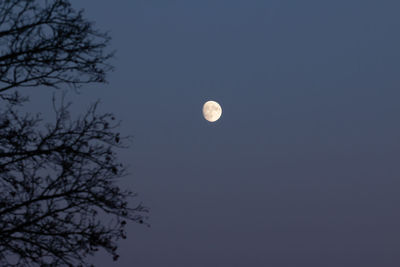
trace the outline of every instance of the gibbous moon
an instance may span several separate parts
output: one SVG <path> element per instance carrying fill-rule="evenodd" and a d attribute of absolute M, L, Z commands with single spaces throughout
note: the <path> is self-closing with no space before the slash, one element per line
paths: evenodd
<path fill-rule="evenodd" d="M 203 115 L 206 120 L 210 122 L 214 122 L 218 120 L 221 117 L 222 113 L 222 109 L 220 105 L 217 102 L 213 101 L 207 101 L 203 106 Z"/>

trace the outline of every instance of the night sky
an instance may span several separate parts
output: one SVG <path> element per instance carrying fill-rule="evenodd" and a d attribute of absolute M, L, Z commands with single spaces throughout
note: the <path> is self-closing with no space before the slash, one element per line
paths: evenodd
<path fill-rule="evenodd" d="M 71 0 L 76 9 L 84 8 L 87 18 L 96 22 L 96 28 L 108 31 L 113 39 L 110 48 L 117 52 L 112 62 L 116 69 L 109 76 L 109 84 L 84 86 L 79 94 L 70 91 L 67 95 L 77 113 L 97 99 L 101 99 L 101 111 L 114 113 L 122 121 L 121 134 L 134 136 L 130 148 L 120 152 L 120 159 L 130 166 L 130 175 L 120 184 L 139 193 L 137 200 L 150 208 L 150 228 L 133 223 L 128 226 L 128 238 L 120 243 L 120 260 L 114 263 L 109 255 L 100 252 L 93 260 L 96 266 L 181 267 L 262 267 L 266 266 L 277 267 L 389 267 L 400 266 L 400 118 L 400 1 L 338 0 L 333 1 L 309 0 L 203 0 L 199 1 L 181 0 L 82 1 Z M 222 118 L 213 124 L 202 118 L 201 107 L 208 100 L 219 101 L 223 110 Z M 50 104 L 52 90 L 45 89 L 31 98 L 34 104 Z"/>

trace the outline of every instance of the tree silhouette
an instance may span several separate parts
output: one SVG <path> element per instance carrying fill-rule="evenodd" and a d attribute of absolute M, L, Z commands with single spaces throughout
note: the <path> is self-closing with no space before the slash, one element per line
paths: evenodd
<path fill-rule="evenodd" d="M 106 72 L 111 68 L 106 62 L 113 54 L 103 52 L 109 41 L 109 37 L 93 28 L 93 24 L 85 20 L 81 11 L 77 12 L 72 9 L 68 1 L 64 0 L 3 0 L 0 4 L 0 43 L 1 47 L 0 62 L 0 93 L 16 87 L 29 87 L 42 85 L 56 87 L 61 84 L 76 86 L 86 83 L 97 82 L 104 82 Z"/>
<path fill-rule="evenodd" d="M 97 103 L 90 106 L 86 113 L 75 119 L 68 113 L 69 105 L 62 101 L 58 105 L 53 97 L 53 107 L 56 117 L 54 123 L 44 123 L 39 115 L 23 114 L 19 109 L 27 100 L 17 90 L 22 87 L 48 86 L 58 88 L 62 85 L 77 87 L 85 83 L 105 82 L 105 75 L 112 68 L 106 61 L 113 55 L 105 52 L 110 38 L 93 28 L 93 24 L 85 20 L 81 11 L 75 11 L 67 0 L 2 0 L 0 6 L 0 193 L 0 266 L 90 266 L 86 258 L 102 248 L 109 252 L 114 260 L 118 260 L 117 241 L 126 237 L 124 228 L 128 220 L 144 223 L 143 212 L 148 211 L 142 206 L 129 207 L 128 200 L 136 194 L 120 189 L 117 183 L 120 178 L 126 175 L 126 170 L 117 159 L 115 149 L 124 147 L 125 140 L 116 130 L 118 123 L 112 114 L 97 114 Z"/>

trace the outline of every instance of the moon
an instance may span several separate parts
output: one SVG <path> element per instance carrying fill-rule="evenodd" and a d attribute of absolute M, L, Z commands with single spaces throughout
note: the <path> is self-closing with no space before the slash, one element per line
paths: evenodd
<path fill-rule="evenodd" d="M 222 113 L 222 109 L 220 105 L 217 102 L 213 101 L 207 101 L 203 106 L 203 115 L 206 120 L 210 122 L 214 122 L 218 120 L 221 117 Z"/>

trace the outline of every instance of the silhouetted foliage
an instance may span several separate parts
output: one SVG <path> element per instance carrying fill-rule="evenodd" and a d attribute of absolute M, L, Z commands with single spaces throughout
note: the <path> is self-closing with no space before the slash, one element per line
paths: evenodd
<path fill-rule="evenodd" d="M 0 5 L 0 266 L 90 266 L 86 258 L 102 247 L 117 261 L 117 240 L 126 237 L 124 228 L 129 220 L 143 223 L 143 212 L 147 211 L 143 206 L 129 207 L 128 199 L 136 194 L 119 189 L 117 181 L 127 173 L 124 167 L 117 159 L 115 149 L 124 147 L 126 139 L 115 130 L 118 124 L 112 114 L 98 114 L 96 110 L 97 104 L 92 105 L 83 116 L 73 119 L 68 112 L 69 104 L 58 104 L 52 99 L 56 119 L 53 123 L 44 123 L 39 115 L 23 114 L 19 109 L 27 100 L 16 90 L 21 87 L 70 85 L 75 87 L 84 83 L 105 82 L 105 74 L 111 68 L 106 61 L 112 55 L 103 53 L 109 39 L 106 35 L 93 29 L 93 25 L 82 17 L 82 12 L 74 11 L 67 0 L 1 0 Z"/>

